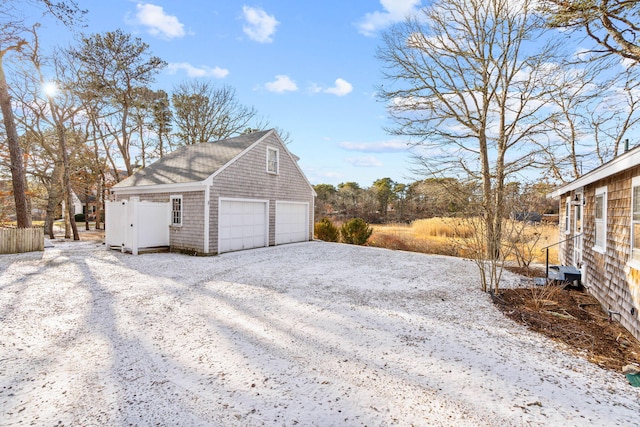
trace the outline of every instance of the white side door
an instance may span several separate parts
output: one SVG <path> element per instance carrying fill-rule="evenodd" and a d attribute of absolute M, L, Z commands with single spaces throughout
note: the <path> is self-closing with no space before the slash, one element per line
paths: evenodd
<path fill-rule="evenodd" d="M 582 263 L 583 241 L 583 198 L 584 196 L 582 192 L 576 194 L 578 199 L 574 207 L 574 227 L 573 234 L 574 238 L 573 265 L 579 268 Z"/>

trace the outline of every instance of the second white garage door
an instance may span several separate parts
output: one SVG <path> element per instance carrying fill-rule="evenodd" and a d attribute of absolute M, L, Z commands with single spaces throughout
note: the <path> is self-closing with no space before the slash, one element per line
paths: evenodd
<path fill-rule="evenodd" d="M 276 232 L 275 241 L 276 245 L 288 243 L 305 241 L 309 240 L 308 215 L 308 204 L 304 203 L 282 202 L 276 202 Z"/>
<path fill-rule="evenodd" d="M 218 253 L 268 246 L 268 210 L 266 201 L 240 200 L 220 200 L 219 223 L 219 242 Z"/>

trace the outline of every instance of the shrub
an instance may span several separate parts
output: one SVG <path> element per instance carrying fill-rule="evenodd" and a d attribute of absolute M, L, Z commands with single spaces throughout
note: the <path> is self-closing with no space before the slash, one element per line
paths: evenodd
<path fill-rule="evenodd" d="M 360 245 L 364 245 L 373 232 L 373 230 L 362 218 L 355 218 L 342 225 L 340 232 L 342 240 L 345 243 Z"/>
<path fill-rule="evenodd" d="M 79 214 L 75 214 L 74 217 L 75 222 L 84 222 L 85 220 L 85 215 L 82 213 L 77 213 Z"/>
<path fill-rule="evenodd" d="M 321 221 L 314 224 L 314 233 L 316 238 L 324 241 L 331 242 L 338 242 L 339 238 L 339 229 L 327 218 L 323 218 Z"/>

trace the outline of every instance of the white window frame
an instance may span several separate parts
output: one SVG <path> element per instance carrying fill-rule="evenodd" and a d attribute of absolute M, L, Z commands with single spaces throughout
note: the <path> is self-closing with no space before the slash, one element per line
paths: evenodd
<path fill-rule="evenodd" d="M 275 175 L 279 174 L 279 151 L 277 148 L 273 147 L 267 147 L 266 164 L 266 171 L 271 174 L 275 174 Z M 270 155 L 271 153 L 275 153 L 275 162 L 270 161 Z M 272 164 L 275 163 L 275 165 Z"/>
<path fill-rule="evenodd" d="M 631 227 L 630 234 L 630 251 L 628 263 L 634 268 L 640 270 L 640 244 L 638 248 L 634 248 L 634 243 L 636 238 L 634 225 L 640 226 L 640 176 L 632 178 L 631 197 L 630 220 Z M 639 204 L 637 212 L 634 212 L 636 201 Z M 637 197 L 634 191 L 637 187 L 639 193 Z"/>
<path fill-rule="evenodd" d="M 183 223 L 184 210 L 183 197 L 182 195 L 171 195 L 170 198 L 170 225 L 173 227 L 182 227 Z M 179 209 L 177 212 L 174 208 L 174 201 L 179 200 Z M 176 213 L 178 217 L 178 221 L 176 221 Z"/>
<path fill-rule="evenodd" d="M 571 198 L 570 196 L 566 198 L 566 200 L 564 218 L 564 232 L 566 235 L 570 234 L 571 230 L 570 211 L 571 213 Z"/>
<path fill-rule="evenodd" d="M 602 254 L 606 253 L 607 231 L 607 187 L 600 187 L 595 190 L 594 207 L 594 243 L 593 250 Z M 597 200 L 602 196 L 602 218 L 597 218 Z M 602 233 L 601 239 L 598 238 L 598 233 L 597 231 L 600 226 Z"/>

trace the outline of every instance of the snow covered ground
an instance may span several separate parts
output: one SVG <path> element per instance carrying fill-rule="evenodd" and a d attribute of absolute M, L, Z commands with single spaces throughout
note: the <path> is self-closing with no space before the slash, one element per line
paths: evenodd
<path fill-rule="evenodd" d="M 297 426 L 515 426 L 540 425 L 637 426 L 640 409 L 640 391 L 630 386 L 620 373 L 605 371 L 502 316 L 479 287 L 476 266 L 469 260 L 319 242 L 288 245 L 201 258 L 177 254 L 124 255 L 92 242 L 58 243 L 41 253 L 0 256 L 0 425 L 122 426 L 126 425 Z M 508 275 L 506 281 L 519 282 L 517 277 Z"/>

